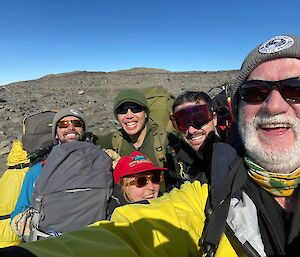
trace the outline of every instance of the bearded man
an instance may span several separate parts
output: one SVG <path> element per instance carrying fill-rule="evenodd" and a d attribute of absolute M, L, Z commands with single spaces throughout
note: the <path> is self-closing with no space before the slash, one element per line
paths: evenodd
<path fill-rule="evenodd" d="M 54 140 L 59 144 L 68 143 L 66 142 L 82 141 L 84 140 L 87 127 L 87 123 L 85 115 L 78 109 L 74 107 L 67 107 L 63 108 L 56 113 L 53 119 L 52 126 L 52 135 Z M 47 160 L 39 162 L 31 167 L 25 176 L 21 189 L 19 197 L 14 210 L 11 214 L 11 225 L 13 230 L 21 237 L 23 228 L 19 220 L 23 212 L 27 210 L 31 204 L 31 197 L 34 190 L 35 183 L 42 171 L 43 166 Z"/>

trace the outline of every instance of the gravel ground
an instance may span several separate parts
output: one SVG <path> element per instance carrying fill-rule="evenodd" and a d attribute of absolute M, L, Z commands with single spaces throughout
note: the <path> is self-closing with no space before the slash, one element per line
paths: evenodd
<path fill-rule="evenodd" d="M 112 112 L 112 103 L 115 96 L 121 89 L 128 88 L 141 88 L 151 86 L 163 86 L 176 96 L 185 90 L 201 90 L 207 92 L 214 87 L 220 86 L 234 78 L 238 71 L 200 72 L 196 71 L 188 72 L 170 72 L 165 70 L 142 68 L 134 68 L 134 69 L 111 72 L 73 72 L 46 76 L 36 80 L 18 82 L 2 86 L 0 86 L 0 117 L 1 121 L 0 128 L 0 176 L 6 169 L 6 159 L 13 139 L 22 137 L 22 120 L 28 115 L 40 111 L 50 109 L 59 109 L 71 105 L 75 105 L 83 110 L 83 112 L 87 115 L 89 124 L 89 130 L 98 135 L 107 133 L 116 128 L 118 124 L 115 119 Z M 212 96 L 220 90 L 215 89 L 210 92 Z"/>

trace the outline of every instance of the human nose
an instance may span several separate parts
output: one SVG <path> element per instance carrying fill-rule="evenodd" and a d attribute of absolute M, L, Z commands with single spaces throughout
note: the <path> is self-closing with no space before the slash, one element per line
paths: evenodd
<path fill-rule="evenodd" d="M 75 126 L 73 122 L 72 121 L 68 123 L 68 128 L 75 128 Z"/>
<path fill-rule="evenodd" d="M 195 128 L 191 125 L 188 127 L 188 131 L 187 129 L 188 134 L 192 134 L 198 131 L 199 130 Z"/>
<path fill-rule="evenodd" d="M 289 107 L 290 107 L 289 103 L 285 101 L 278 90 L 274 88 L 273 90 L 272 88 L 268 96 L 269 97 L 265 100 L 264 107 L 264 111 L 265 111 L 270 114 L 273 115 L 279 114 L 287 112 Z"/>
<path fill-rule="evenodd" d="M 130 108 L 127 110 L 126 117 L 129 118 L 133 117 L 133 113 Z"/>

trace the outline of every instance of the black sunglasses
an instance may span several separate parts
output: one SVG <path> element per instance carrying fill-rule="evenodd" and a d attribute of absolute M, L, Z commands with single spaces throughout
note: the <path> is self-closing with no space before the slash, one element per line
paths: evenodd
<path fill-rule="evenodd" d="M 130 103 L 132 102 L 128 103 L 124 103 L 119 106 L 116 110 L 117 114 L 125 114 L 127 113 L 129 109 L 134 113 L 138 113 L 144 111 L 145 109 L 144 107 L 138 104 L 134 103 Z"/>
<path fill-rule="evenodd" d="M 275 88 L 279 91 L 283 99 L 288 102 L 293 103 L 300 103 L 300 77 L 293 77 L 295 78 L 284 79 L 286 80 L 274 81 L 252 80 L 247 81 L 241 85 L 239 89 L 239 93 L 242 100 L 248 103 L 261 103 L 266 100 L 271 90 Z"/>
<path fill-rule="evenodd" d="M 155 172 L 155 173 L 147 175 L 138 176 L 134 178 L 135 179 L 127 184 L 130 185 L 134 185 L 139 188 L 141 188 L 145 186 L 149 183 L 149 179 L 153 184 L 158 184 L 162 181 L 164 180 L 164 176 L 163 172 Z"/>

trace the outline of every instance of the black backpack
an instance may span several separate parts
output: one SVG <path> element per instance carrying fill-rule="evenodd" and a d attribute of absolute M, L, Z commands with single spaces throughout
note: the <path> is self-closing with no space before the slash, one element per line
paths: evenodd
<path fill-rule="evenodd" d="M 88 142 L 68 142 L 54 147 L 49 155 L 40 175 L 36 183 L 32 198 L 32 208 L 28 211 L 32 214 L 31 226 L 30 241 L 34 241 L 42 237 L 46 237 L 52 233 L 59 234 L 77 229 L 86 226 L 99 220 L 106 219 L 107 213 L 107 201 L 110 197 L 112 192 L 112 182 L 111 159 L 106 153 L 97 146 Z"/>
<path fill-rule="evenodd" d="M 215 143 L 213 151 L 211 169 L 211 183 L 209 187 L 209 195 L 207 200 L 205 209 L 206 219 L 201 238 L 198 243 L 200 247 L 201 251 L 200 255 L 209 256 L 214 256 L 218 246 L 221 236 L 224 232 L 232 236 L 232 230 L 226 225 L 226 221 L 228 213 L 231 197 L 240 195 L 242 186 L 246 183 L 247 177 L 247 173 L 243 165 L 243 158 L 239 156 L 235 148 L 228 144 L 220 143 Z M 249 243 L 246 241 L 242 250 L 247 251 L 248 256 L 255 256 L 255 251 L 251 250 L 251 247 L 248 247 Z"/>
<path fill-rule="evenodd" d="M 230 132 L 232 124 L 234 121 L 231 112 L 230 84 L 226 83 L 221 86 L 214 87 L 212 88 L 208 91 L 212 97 L 213 107 L 217 115 L 218 120 L 217 123 L 217 129 L 221 139 L 224 142 L 229 142 Z M 216 89 L 219 93 L 215 93 Z"/>

